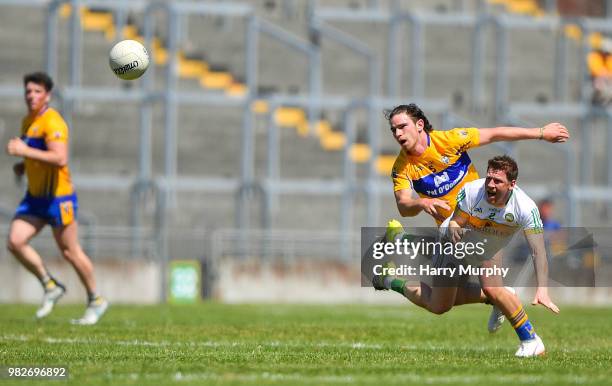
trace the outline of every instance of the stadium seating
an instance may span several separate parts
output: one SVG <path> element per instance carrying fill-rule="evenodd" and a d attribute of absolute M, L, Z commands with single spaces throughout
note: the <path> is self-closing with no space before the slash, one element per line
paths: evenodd
<path fill-rule="evenodd" d="M 135 104 L 80 101 L 75 107 L 72 125 L 72 168 L 75 174 L 135 176 L 138 172 L 139 112 Z M 244 25 L 242 20 L 189 16 L 179 60 L 180 90 L 204 90 L 238 96 L 245 94 Z M 485 99 L 487 104 L 483 112 L 472 112 L 470 99 L 471 77 L 470 50 L 472 29 L 429 26 L 425 28 L 425 96 L 455 103 L 453 109 L 474 125 L 487 126 L 505 123 L 494 121 L 493 106 L 495 71 L 493 41 L 488 42 Z M 242 109 L 238 108 L 180 107 L 178 122 L 178 174 L 186 176 L 234 177 L 240 175 Z M 330 109 L 320 122 L 314 122 L 312 135 L 307 135 L 309 126 L 306 112 L 294 106 L 287 106 L 276 111 L 275 118 L 281 133 L 281 178 L 332 179 L 342 177 L 342 152 L 346 139 L 341 130 L 341 116 Z M 554 59 L 554 36 L 551 32 L 515 31 L 510 40 L 510 102 L 532 102 L 554 99 L 551 88 L 553 73 L 548 66 Z M 18 84 L 23 73 L 43 68 L 44 11 L 3 5 L 0 14 L 0 41 L 5 49 L 1 60 L 0 84 Z M 92 87 L 116 85 L 118 89 L 130 85 L 118 81 L 107 68 L 106 56 L 111 42 L 119 36 L 141 40 L 140 14 L 121 31 L 115 31 L 111 14 L 103 10 L 82 11 L 84 84 Z M 308 92 L 307 62 L 276 42 L 262 37 L 259 44 L 259 86 L 287 94 Z M 184 192 L 178 195 L 171 220 L 173 226 L 215 228 L 235 226 L 235 194 Z M 302 229 L 338 229 L 341 206 L 337 197 L 296 195 L 282 195 L 272 221 L 275 226 Z M 367 96 L 367 72 L 365 62 L 345 48 L 322 38 L 323 91 L 334 95 Z M 81 205 L 85 213 L 102 225 L 128 225 L 129 195 L 111 190 L 80 190 Z M 564 171 L 552 162 L 541 162 L 543 152 L 552 158 L 560 156 L 537 143 L 520 143 L 516 149 L 522 165 L 535 165 L 522 168 L 521 181 L 525 184 L 549 185 L 555 190 L 562 185 Z M 309 22 L 305 8 L 285 9 L 283 2 L 265 2 L 276 6 L 257 4 L 256 11 L 259 16 L 304 39 L 309 40 Z M 333 22 L 334 26 L 352 35 L 369 47 L 384 61 L 387 55 L 385 26 L 366 22 Z M 261 99 L 252 108 L 257 117 L 255 132 L 256 151 L 255 176 L 262 179 L 266 172 L 267 104 Z M 381 185 L 389 185 L 388 176 L 397 146 L 384 129 L 381 133 L 382 156 L 375 159 Z M 154 115 L 153 174 L 163 174 L 163 108 L 156 104 Z M 62 7 L 59 31 L 60 41 L 58 85 L 67 84 L 68 24 L 69 8 Z M 490 1 L 492 12 L 513 12 L 536 16 L 542 11 L 533 8 L 533 1 Z M 18 125 L 22 107 L 19 101 L 3 101 L 0 112 L 6 127 L 3 143 Z M 152 46 L 158 82 L 163 82 L 163 70 L 169 59 L 163 37 L 160 33 Z M 374 156 L 364 142 L 354 145 L 350 152 L 359 179 L 365 174 L 364 162 Z M 414 1 L 409 5 L 435 12 L 451 12 L 454 8 L 452 1 Z M 0 205 L 10 208 L 19 198 L 18 189 L 11 182 L 0 186 Z M 570 60 L 571 98 L 577 102 L 580 79 L 576 58 Z M 333 6 L 359 9 L 368 6 L 368 1 L 330 1 L 318 1 L 320 7 Z M 396 210 L 392 199 L 381 200 L 381 218 L 394 215 Z M 474 151 L 477 166 L 481 171 L 485 161 L 496 149 Z M 410 88 L 409 68 L 403 68 L 399 82 L 404 97 Z M 363 196 L 358 196 L 355 225 L 363 224 Z M 594 165 L 605 165 L 605 149 L 595 147 Z M 358 138 L 364 140 L 367 122 L 361 115 L 358 120 Z M 0 168 L 2 181 L 13 181 L 9 168 Z M 408 44 L 402 46 L 402 58 L 408 63 Z M 0 158 L 5 166 L 12 160 L 3 153 Z M 434 126 L 441 127 L 440 117 L 432 116 Z M 605 172 L 596 168 L 593 179 Z M 578 121 L 567 124 L 578 131 Z M 407 37 L 410 31 L 404 27 L 402 31 Z"/>

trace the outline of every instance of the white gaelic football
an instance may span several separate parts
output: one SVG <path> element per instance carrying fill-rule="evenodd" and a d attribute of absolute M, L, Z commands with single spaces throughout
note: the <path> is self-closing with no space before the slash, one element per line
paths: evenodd
<path fill-rule="evenodd" d="M 136 40 L 123 40 L 114 45 L 110 51 L 109 56 L 109 65 L 116 76 L 125 80 L 131 80 L 136 79 L 143 75 L 149 64 L 149 56 L 144 46 Z"/>

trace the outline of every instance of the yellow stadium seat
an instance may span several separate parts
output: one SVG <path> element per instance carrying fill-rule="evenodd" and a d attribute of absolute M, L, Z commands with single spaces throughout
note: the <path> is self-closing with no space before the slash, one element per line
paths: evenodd
<path fill-rule="evenodd" d="M 330 151 L 337 151 L 341 150 L 345 147 L 346 143 L 346 137 L 344 133 L 338 132 L 330 132 L 320 137 L 320 144 L 323 149 Z"/>
<path fill-rule="evenodd" d="M 64 3 L 60 6 L 59 11 L 59 16 L 64 19 L 65 19 L 71 16 L 72 12 L 72 9 L 71 4 L 68 3 Z"/>
<path fill-rule="evenodd" d="M 568 38 L 573 40 L 578 41 L 582 38 L 582 31 L 580 27 L 578 25 L 574 24 L 570 24 L 566 25 L 564 30 L 565 34 Z"/>
<path fill-rule="evenodd" d="M 306 120 L 305 112 L 301 108 L 293 107 L 279 107 L 275 112 L 275 116 L 274 116 L 276 124 L 280 127 L 296 127 Z"/>
<path fill-rule="evenodd" d="M 92 12 L 85 8 L 83 8 L 81 12 L 81 25 L 84 30 L 89 31 L 104 31 L 108 28 L 113 25 L 113 14 L 109 12 Z"/>
<path fill-rule="evenodd" d="M 178 67 L 179 77 L 184 78 L 200 78 L 207 74 L 209 69 L 208 64 L 200 60 L 185 59 L 183 55 L 178 55 Z"/>
<path fill-rule="evenodd" d="M 603 37 L 601 33 L 597 32 L 593 33 L 591 33 L 588 38 L 590 46 L 594 49 L 599 49 L 602 47 Z"/>
<path fill-rule="evenodd" d="M 356 163 L 363 163 L 368 162 L 372 154 L 371 147 L 367 144 L 358 143 L 352 145 L 350 152 L 350 156 L 352 161 Z"/>
<path fill-rule="evenodd" d="M 267 101 L 259 99 L 254 101 L 251 107 L 251 109 L 254 113 L 259 114 L 266 114 L 269 110 L 269 106 L 267 102 Z"/>
<path fill-rule="evenodd" d="M 234 82 L 226 89 L 226 94 L 230 96 L 239 97 L 245 96 L 248 90 L 245 84 Z"/>
<path fill-rule="evenodd" d="M 320 137 L 332 131 L 332 128 L 330 122 L 326 120 L 322 120 L 317 123 L 315 130 L 315 135 L 319 137 Z"/>
<path fill-rule="evenodd" d="M 391 171 L 396 158 L 395 156 L 387 155 L 382 155 L 377 158 L 376 163 L 376 168 L 379 174 L 383 175 L 387 175 L 387 176 L 391 174 Z"/>
<path fill-rule="evenodd" d="M 233 82 L 233 78 L 231 74 L 227 72 L 206 72 L 200 79 L 200 85 L 205 88 L 214 89 L 224 89 L 230 86 Z"/>
<path fill-rule="evenodd" d="M 123 28 L 122 34 L 123 38 L 128 39 L 136 40 L 138 36 L 138 30 L 136 26 L 134 25 L 128 24 L 130 25 L 125 25 Z"/>
<path fill-rule="evenodd" d="M 513 0 L 508 2 L 507 7 L 508 11 L 513 13 L 522 14 L 528 14 L 533 15 L 539 10 L 539 6 L 532 0 Z"/>
<path fill-rule="evenodd" d="M 157 47 L 157 49 L 154 45 L 152 48 L 153 53 L 154 61 L 156 65 L 164 65 L 167 63 L 168 59 L 168 53 L 166 49 L 164 47 L 160 46 Z"/>

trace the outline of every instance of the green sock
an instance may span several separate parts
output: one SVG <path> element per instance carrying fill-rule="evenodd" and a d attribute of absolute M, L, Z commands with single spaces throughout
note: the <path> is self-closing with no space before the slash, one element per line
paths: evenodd
<path fill-rule="evenodd" d="M 396 292 L 401 293 L 399 294 L 404 295 L 404 288 L 407 281 L 408 280 L 396 278 L 391 281 L 391 289 Z"/>

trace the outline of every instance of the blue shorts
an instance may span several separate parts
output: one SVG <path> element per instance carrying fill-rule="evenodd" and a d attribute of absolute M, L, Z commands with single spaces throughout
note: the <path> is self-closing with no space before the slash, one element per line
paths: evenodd
<path fill-rule="evenodd" d="M 31 196 L 28 192 L 16 209 L 15 217 L 24 216 L 33 216 L 44 220 L 53 227 L 59 227 L 69 225 L 76 219 L 78 208 L 78 201 L 76 193 L 70 195 L 54 197 L 37 197 Z"/>

